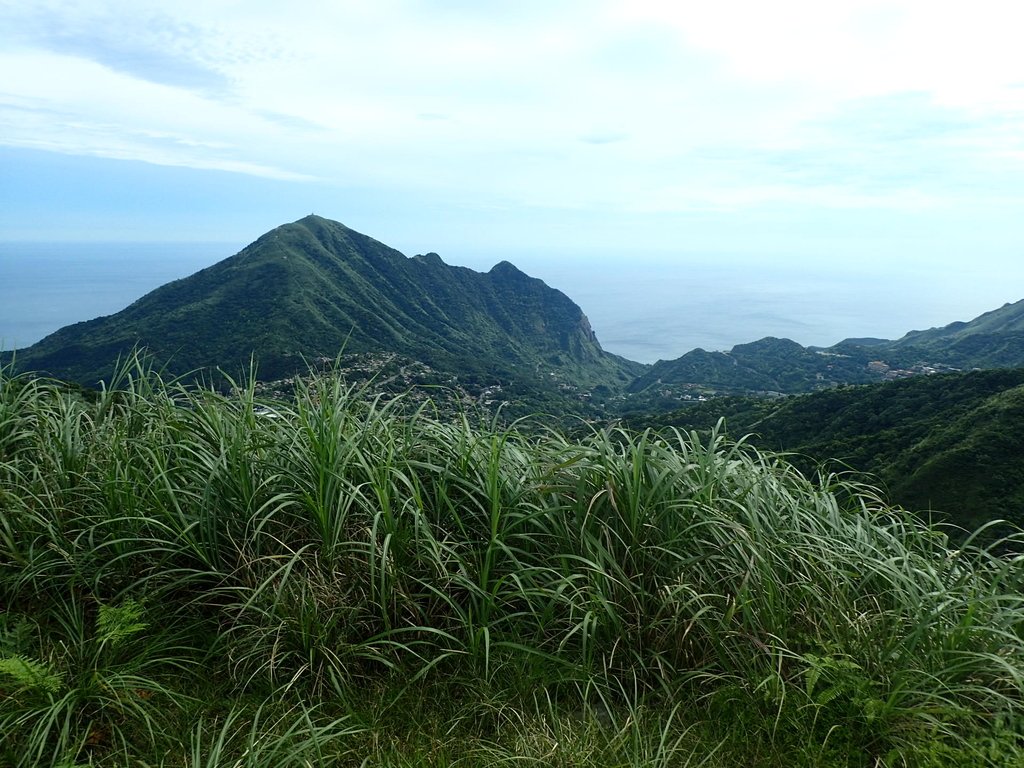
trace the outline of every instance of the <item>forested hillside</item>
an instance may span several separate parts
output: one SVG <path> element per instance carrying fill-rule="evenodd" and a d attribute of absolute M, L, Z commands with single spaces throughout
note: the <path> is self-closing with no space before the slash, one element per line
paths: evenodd
<path fill-rule="evenodd" d="M 631 418 L 631 424 L 708 430 L 723 418 L 732 437 L 750 434 L 752 443 L 765 448 L 796 453 L 792 460 L 808 472 L 824 461 L 836 468 L 849 467 L 880 482 L 893 502 L 946 519 L 969 529 L 997 517 L 1024 524 L 1024 391 L 1024 369 L 1010 369 L 916 377 L 878 385 L 853 386 L 778 400 L 746 398 L 720 398 L 661 415 Z"/>

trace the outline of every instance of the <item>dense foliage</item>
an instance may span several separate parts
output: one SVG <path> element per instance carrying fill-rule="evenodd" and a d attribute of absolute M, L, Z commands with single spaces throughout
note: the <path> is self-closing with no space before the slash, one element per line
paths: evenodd
<path fill-rule="evenodd" d="M 1024 445 L 1019 436 L 1024 424 L 1024 368 L 917 377 L 875 386 L 848 387 L 787 399 L 722 398 L 671 412 L 630 419 L 635 426 L 709 430 L 724 418 L 732 435 L 747 435 L 754 444 L 769 450 L 791 452 L 790 459 L 805 471 L 813 471 L 818 464 L 829 461 L 837 468 L 845 466 L 882 485 L 893 502 L 955 523 L 968 530 L 1000 518 L 1024 525 Z"/>
<path fill-rule="evenodd" d="M 601 430 L 579 440 L 433 416 L 428 404 L 414 414 L 355 395 L 338 377 L 301 382 L 291 403 L 258 404 L 250 381 L 233 397 L 164 384 L 149 372 L 127 369 L 93 401 L 47 381 L 0 377 L 0 763 L 16 766 L 127 765 L 197 766 L 384 765 L 735 766 L 1017 765 L 1020 761 L 1024 674 L 1022 561 L 969 545 L 949 550 L 944 534 L 881 502 L 871 489 L 827 476 L 812 484 L 784 461 L 721 437 Z"/>

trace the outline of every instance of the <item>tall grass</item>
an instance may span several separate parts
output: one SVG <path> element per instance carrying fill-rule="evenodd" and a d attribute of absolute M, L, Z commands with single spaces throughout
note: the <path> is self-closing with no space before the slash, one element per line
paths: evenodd
<path fill-rule="evenodd" d="M 783 460 L 713 433 L 657 435 L 603 427 L 576 441 L 550 431 L 456 419 L 367 398 L 331 376 L 312 377 L 289 402 L 258 403 L 251 377 L 230 396 L 187 388 L 130 361 L 114 385 L 91 400 L 51 382 L 0 374 L 0 760 L 19 766 L 142 761 L 155 765 L 361 763 L 365 758 L 422 765 L 458 754 L 470 765 L 535 756 L 584 734 L 597 751 L 559 752 L 563 764 L 712 765 L 738 760 L 795 765 L 793 748 L 845 765 L 1017 760 L 1024 663 L 1021 558 L 970 545 L 951 551 L 942 532 L 886 505 L 874 490 L 835 476 L 805 479 Z M 381 734 L 405 731 L 409 750 Z M 426 690 L 441 699 L 433 709 L 422 704 Z M 450 736 L 417 742 L 416 731 Z M 412 724 L 398 714 L 419 711 Z"/>

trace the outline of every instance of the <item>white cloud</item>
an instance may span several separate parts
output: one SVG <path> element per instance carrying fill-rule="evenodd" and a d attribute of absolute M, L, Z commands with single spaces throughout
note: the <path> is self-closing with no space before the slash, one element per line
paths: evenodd
<path fill-rule="evenodd" d="M 254 142 L 271 140 L 281 131 L 273 124 L 236 107 L 227 106 L 181 88 L 151 83 L 111 70 L 102 65 L 76 57 L 37 52 L 0 53 L 0 73 L 4 73 L 5 92 L 0 92 L 0 120 L 4 126 L 3 143 L 12 146 L 182 166 L 223 170 L 282 179 L 299 180 L 310 176 L 256 161 L 251 152 Z"/>
<path fill-rule="evenodd" d="M 2 4 L 0 22 L 13 31 L 0 46 L 0 143 L 289 179 L 342 179 L 348 183 L 460 194 L 473 204 L 638 210 L 715 209 L 762 205 L 928 207 L 958 200 L 957 175 L 996 171 L 992 159 L 1019 163 L 1024 105 L 1024 59 L 1018 52 L 1023 6 L 1007 2 L 825 2 L 809 0 L 690 2 L 523 3 L 512 8 L 389 1 L 370 3 L 175 3 L 135 2 Z M 945 136 L 928 135 L 938 111 L 955 127 Z M 859 132 L 844 124 L 856 107 Z M 864 163 L 855 174 L 846 160 L 852 156 Z M 895 129 L 906 137 L 893 151 Z"/>
<path fill-rule="evenodd" d="M 771 3 L 730 0 L 707 3 L 675 2 L 671 0 L 637 0 L 619 8 L 619 17 L 632 23 L 662 24 L 674 29 L 683 43 L 711 52 L 736 76 L 752 81 L 777 82 L 829 89 L 842 98 L 921 90 L 935 94 L 939 100 L 964 105 L 986 103 L 993 93 L 1005 94 L 1007 87 L 1024 80 L 1024 59 L 1020 55 L 1019 31 L 1024 25 L 1024 6 L 1014 0 L 980 0 L 969 4 L 947 0 L 777 0 Z"/>

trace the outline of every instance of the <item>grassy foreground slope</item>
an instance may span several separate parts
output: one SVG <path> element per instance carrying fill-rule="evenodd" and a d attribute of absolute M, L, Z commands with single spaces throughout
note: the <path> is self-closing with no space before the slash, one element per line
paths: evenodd
<path fill-rule="evenodd" d="M 18 766 L 126 765 L 197 766 L 387 765 L 730 766 L 1019 765 L 1024 684 L 1022 561 L 970 547 L 949 550 L 943 534 L 882 503 L 871 490 L 827 477 L 813 484 L 784 462 L 723 438 L 602 431 L 576 441 L 418 414 L 354 397 L 337 377 L 316 379 L 299 389 L 293 404 L 262 408 L 245 386 L 236 399 L 165 385 L 145 372 L 128 371 L 91 403 L 44 380 L 0 379 L 0 764 Z"/>

